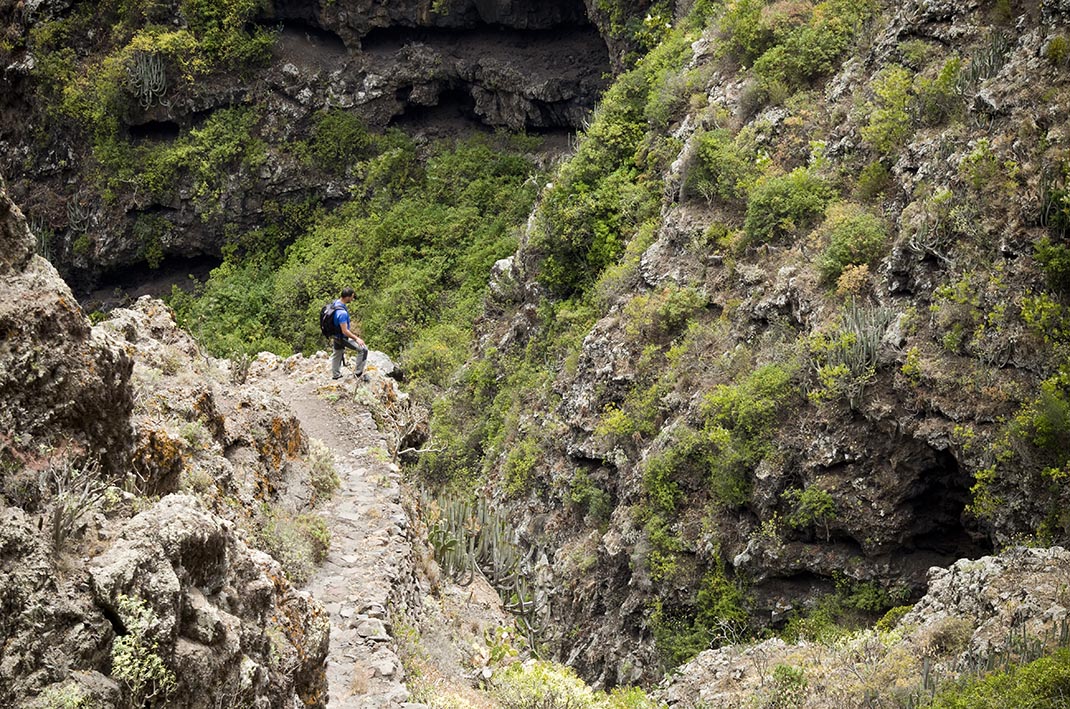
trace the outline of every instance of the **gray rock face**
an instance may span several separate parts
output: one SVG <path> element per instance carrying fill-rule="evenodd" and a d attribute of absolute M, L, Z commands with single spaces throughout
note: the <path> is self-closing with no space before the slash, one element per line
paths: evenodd
<path fill-rule="evenodd" d="M 16 456 L 33 453 L 37 446 L 60 443 L 101 452 L 114 469 L 132 441 L 129 420 L 132 402 L 129 380 L 132 365 L 127 355 L 103 334 L 94 333 L 67 285 L 49 263 L 35 254 L 35 242 L 20 211 L 10 200 L 0 182 L 0 388 L 0 450 Z"/>
<path fill-rule="evenodd" d="M 280 594 L 274 579 L 282 577 L 277 563 L 262 553 L 250 550 L 234 536 L 229 524 L 205 511 L 194 496 L 171 495 L 127 522 L 110 549 L 93 560 L 88 568 L 95 599 L 111 618 L 122 618 L 120 596 L 142 598 L 159 619 L 150 636 L 158 645 L 160 654 L 175 670 L 179 684 L 171 705 L 191 708 L 210 707 L 229 691 L 235 696 L 253 696 L 279 707 L 296 696 L 311 700 L 324 690 L 322 665 L 328 650 L 329 622 L 324 614 L 302 597 Z"/>

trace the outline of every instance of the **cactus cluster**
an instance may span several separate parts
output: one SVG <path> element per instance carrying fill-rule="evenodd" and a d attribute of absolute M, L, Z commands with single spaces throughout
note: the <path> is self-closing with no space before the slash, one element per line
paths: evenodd
<path fill-rule="evenodd" d="M 68 228 L 73 233 L 84 233 L 88 231 L 92 224 L 93 212 L 92 207 L 84 197 L 78 195 L 68 200 L 66 204 L 66 208 L 68 220 Z"/>
<path fill-rule="evenodd" d="M 541 634 L 549 617 L 552 580 L 546 555 L 533 546 L 525 552 L 513 539 L 515 534 L 506 519 L 485 497 L 472 500 L 450 497 L 435 497 L 425 491 L 422 497 L 422 507 L 429 524 L 428 540 L 433 550 L 435 559 L 445 574 L 462 586 L 470 584 L 478 573 L 484 577 L 500 595 L 505 609 L 517 618 L 517 623 L 528 635 L 531 642 Z"/>
<path fill-rule="evenodd" d="M 137 98 L 141 108 L 147 111 L 155 102 L 165 107 L 169 105 L 163 98 L 167 88 L 165 65 L 161 56 L 157 54 L 139 51 L 133 54 L 127 64 L 126 69 L 127 76 L 126 85 Z"/>

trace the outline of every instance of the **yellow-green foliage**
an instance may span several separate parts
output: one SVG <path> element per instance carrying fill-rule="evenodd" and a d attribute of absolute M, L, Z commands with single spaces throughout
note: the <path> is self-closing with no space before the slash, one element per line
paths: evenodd
<path fill-rule="evenodd" d="M 931 78 L 920 74 L 914 81 L 917 111 L 922 123 L 929 126 L 939 125 L 950 119 L 957 118 L 963 113 L 965 106 L 959 87 L 961 72 L 961 60 L 957 57 L 951 57 L 945 63 L 935 77 Z"/>
<path fill-rule="evenodd" d="M 674 335 L 699 311 L 706 305 L 707 299 L 702 292 L 691 286 L 680 286 L 671 282 L 655 291 L 635 296 L 623 307 L 622 316 L 625 333 L 629 338 L 646 342 L 663 342 Z"/>
<path fill-rule="evenodd" d="M 790 91 L 802 87 L 817 78 L 830 75 L 837 68 L 839 59 L 851 44 L 858 29 L 873 13 L 876 3 L 871 0 L 829 0 L 818 3 L 809 9 L 805 3 L 777 3 L 759 13 L 759 19 L 769 30 L 776 43 L 754 61 L 754 70 L 763 85 L 783 85 Z"/>
<path fill-rule="evenodd" d="M 862 404 L 864 389 L 876 373 L 878 352 L 884 334 L 895 313 L 886 308 L 862 306 L 852 300 L 844 304 L 837 328 L 830 332 L 819 332 L 810 338 L 811 364 L 817 373 L 819 386 L 809 392 L 809 397 L 816 401 L 845 397 L 852 408 L 858 408 Z"/>
<path fill-rule="evenodd" d="M 570 668 L 550 662 L 539 660 L 533 660 L 522 663 L 514 663 L 493 679 L 491 693 L 504 709 L 527 709 L 531 707 L 544 707 L 548 709 L 656 709 L 659 705 L 646 697 L 642 691 L 637 689 L 616 689 L 609 693 L 593 691 Z"/>
<path fill-rule="evenodd" d="M 330 448 L 320 440 L 314 438 L 310 440 L 308 457 L 309 473 L 309 485 L 313 491 L 313 504 L 330 498 L 341 486 L 341 481 L 335 466 Z"/>
<path fill-rule="evenodd" d="M 715 498 L 732 505 L 742 504 L 749 494 L 749 474 L 760 461 L 774 450 L 773 435 L 797 391 L 792 382 L 795 373 L 794 364 L 766 364 L 752 371 L 734 385 L 721 385 L 705 396 L 702 402 L 702 410 L 705 420 L 702 434 L 712 447 L 709 457 L 709 482 Z"/>
<path fill-rule="evenodd" d="M 330 533 L 323 518 L 313 514 L 304 514 L 296 516 L 279 507 L 265 505 L 257 521 L 256 538 L 258 546 L 270 554 L 278 561 L 287 577 L 294 585 L 301 585 L 311 578 L 316 564 L 325 560 L 330 543 Z"/>
<path fill-rule="evenodd" d="M 787 490 L 782 494 L 782 498 L 790 504 L 792 509 L 786 520 L 794 528 L 805 528 L 818 525 L 823 526 L 827 542 L 829 536 L 828 525 L 836 516 L 836 508 L 835 501 L 829 492 L 817 486 L 808 486 L 800 490 L 795 488 Z"/>
<path fill-rule="evenodd" d="M 1070 38 L 1063 34 L 1058 34 L 1050 38 L 1044 50 L 1045 57 L 1050 63 L 1059 68 L 1065 68 L 1070 58 Z"/>
<path fill-rule="evenodd" d="M 1063 244 L 1055 243 L 1048 236 L 1044 236 L 1034 244 L 1036 260 L 1041 266 L 1047 278 L 1048 286 L 1058 293 L 1070 293 L 1070 248 Z"/>
<path fill-rule="evenodd" d="M 528 436 L 514 445 L 507 455 L 504 466 L 504 482 L 503 489 L 508 497 L 519 497 L 529 492 L 534 481 L 535 469 L 540 460 L 540 449 L 537 439 Z"/>
<path fill-rule="evenodd" d="M 655 602 L 650 621 L 659 652 L 665 667 L 671 669 L 689 660 L 702 651 L 709 648 L 714 641 L 725 636 L 726 630 L 738 636 L 745 634 L 748 623 L 747 598 L 737 584 L 726 576 L 724 562 L 717 556 L 711 567 L 703 576 L 692 606 L 671 611 L 661 601 Z"/>
<path fill-rule="evenodd" d="M 608 520 L 612 510 L 612 499 L 610 495 L 599 487 L 584 470 L 577 470 L 570 483 L 569 500 L 573 503 L 579 505 L 595 520 L 602 522 Z"/>
<path fill-rule="evenodd" d="M 869 118 L 867 124 L 861 128 L 862 137 L 878 152 L 884 154 L 892 154 L 912 132 L 910 110 L 911 100 L 912 74 L 908 69 L 897 65 L 891 65 L 882 70 L 874 80 L 875 102 L 869 105 Z"/>
<path fill-rule="evenodd" d="M 176 675 L 168 668 L 159 654 L 158 642 L 154 638 L 159 620 L 152 608 L 139 598 L 121 595 L 117 599 L 117 613 L 128 633 L 116 637 L 112 645 L 111 656 L 111 676 L 121 683 L 131 706 L 142 706 L 155 698 L 167 696 L 176 686 Z"/>
<path fill-rule="evenodd" d="M 1044 709 L 1065 706 L 1070 699 L 1070 650 L 1062 649 L 1048 657 L 1038 659 L 1023 666 L 985 676 L 968 679 L 957 686 L 942 690 L 935 696 L 931 705 L 932 709 L 998 709 L 1013 707 L 1017 709 Z"/>
<path fill-rule="evenodd" d="M 37 72 L 41 79 L 41 95 L 52 114 L 58 113 L 85 129 L 93 142 L 95 156 L 104 164 L 124 163 L 116 153 L 134 147 L 119 138 L 120 121 L 145 100 L 142 85 L 134 79 L 140 64 L 158 62 L 164 71 L 158 99 L 165 101 L 177 93 L 188 92 L 197 79 L 213 71 L 247 67 L 268 58 L 275 35 L 261 27 L 250 32 L 248 26 L 259 10 L 258 0 L 182 0 L 179 17 L 184 22 L 176 28 L 168 23 L 175 18 L 160 16 L 154 4 L 139 5 L 112 0 L 80 7 L 70 18 L 50 21 L 36 27 L 29 44 L 41 59 Z M 101 52 L 77 62 L 67 47 L 73 37 L 98 32 L 100 26 L 110 27 L 110 34 L 96 42 Z"/>
<path fill-rule="evenodd" d="M 693 139 L 694 144 L 692 161 L 685 180 L 686 187 L 699 193 L 711 204 L 716 200 L 729 205 L 736 203 L 745 196 L 757 175 L 755 154 L 740 144 L 728 131 L 719 129 L 698 133 Z"/>
<path fill-rule="evenodd" d="M 887 238 L 887 229 L 882 219 L 860 205 L 849 203 L 836 203 L 827 208 L 825 220 L 815 234 L 826 245 L 818 261 L 819 272 L 825 284 L 835 282 L 846 267 L 854 265 L 872 265 L 883 252 Z"/>

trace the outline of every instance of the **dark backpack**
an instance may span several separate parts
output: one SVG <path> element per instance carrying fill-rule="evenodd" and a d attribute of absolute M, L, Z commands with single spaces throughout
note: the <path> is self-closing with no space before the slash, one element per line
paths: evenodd
<path fill-rule="evenodd" d="M 342 334 L 341 329 L 335 319 L 335 315 L 339 310 L 344 309 L 345 305 L 337 305 L 333 300 L 324 306 L 321 310 L 320 317 L 320 326 L 322 334 L 327 337 L 340 337 Z"/>

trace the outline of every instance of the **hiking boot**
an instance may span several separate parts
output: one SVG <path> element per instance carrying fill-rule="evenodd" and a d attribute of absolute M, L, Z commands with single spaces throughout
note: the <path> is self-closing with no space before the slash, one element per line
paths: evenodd
<path fill-rule="evenodd" d="M 341 379 L 346 375 L 342 374 L 340 374 L 332 376 L 332 379 L 335 380 Z"/>

